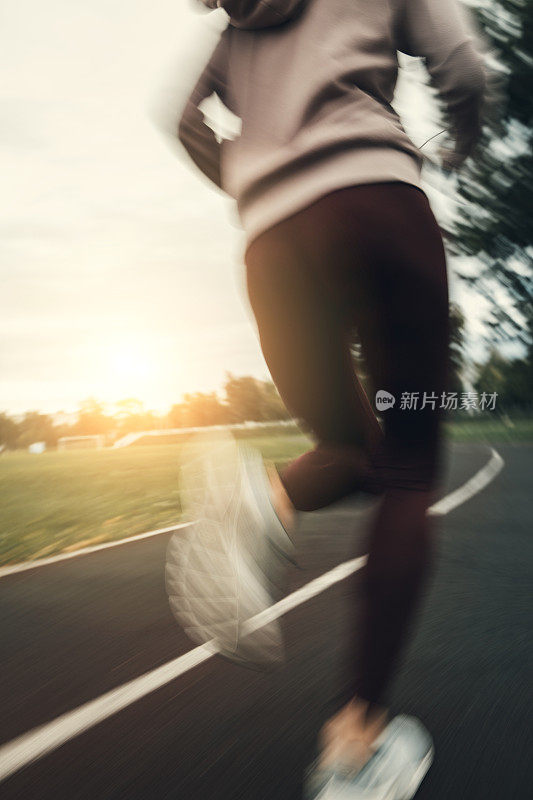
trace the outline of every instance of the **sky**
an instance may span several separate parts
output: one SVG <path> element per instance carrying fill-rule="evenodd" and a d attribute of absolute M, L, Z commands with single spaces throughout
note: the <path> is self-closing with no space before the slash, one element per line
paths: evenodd
<path fill-rule="evenodd" d="M 214 45 L 224 20 L 222 12 L 199 14 L 190 0 L 162 0 L 155 6 L 148 0 L 92 0 L 91 4 L 77 0 L 22 0 L 3 6 L 0 39 L 0 67 L 3 77 L 0 93 L 0 280 L 0 409 L 14 414 L 35 409 L 47 412 L 75 410 L 83 398 L 95 397 L 109 404 L 134 395 L 149 408 L 164 412 L 186 392 L 220 390 L 227 373 L 269 378 L 245 292 L 242 259 L 244 239 L 232 201 L 213 188 L 161 130 L 171 122 Z M 430 92 L 417 84 L 418 62 L 404 58 L 395 104 L 413 141 L 420 144 L 439 129 Z M 452 276 L 452 293 L 467 311 L 471 352 L 479 357 L 484 305 L 480 298 L 457 283 Z M 450 204 L 435 187 L 425 187 L 437 216 L 450 213 Z"/>

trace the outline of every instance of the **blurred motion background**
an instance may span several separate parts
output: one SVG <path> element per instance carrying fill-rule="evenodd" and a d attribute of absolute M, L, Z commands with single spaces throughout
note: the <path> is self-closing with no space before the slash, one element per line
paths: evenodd
<path fill-rule="evenodd" d="M 174 134 L 180 110 L 225 24 L 223 11 L 205 15 L 191 2 L 108 1 L 22 0 L 2 5 L 0 113 L 1 215 L 0 568 L 179 524 L 182 515 L 177 481 L 180 446 L 194 426 L 231 425 L 279 465 L 309 448 L 307 432 L 287 413 L 265 367 L 245 296 L 241 261 L 243 238 L 231 200 L 213 190 L 182 154 Z M 451 286 L 453 390 L 458 398 L 446 425 L 451 455 L 448 488 L 452 491 L 481 469 L 491 446 L 502 452 L 509 468 L 503 493 L 460 518 L 453 536 L 472 535 L 456 552 L 447 538 L 443 549 L 454 564 L 444 568 L 450 596 L 441 584 L 419 648 L 425 662 L 411 662 L 399 698 L 412 696 L 409 680 L 426 682 L 418 698 L 449 746 L 467 752 L 477 732 L 484 731 L 478 757 L 496 771 L 466 785 L 460 776 L 471 768 L 465 756 L 457 762 L 456 783 L 437 772 L 441 788 L 423 796 L 433 798 L 525 798 L 524 774 L 508 782 L 523 743 L 527 705 L 524 687 L 526 560 L 533 412 L 532 210 L 533 6 L 532 0 L 478 0 L 471 8 L 500 92 L 475 155 L 455 177 L 425 166 L 425 187 L 446 239 Z M 164 537 L 141 557 L 76 567 L 63 586 L 59 573 L 25 572 L 25 584 L 3 577 L 6 662 L 4 743 L 190 648 L 171 625 L 162 584 Z M 222 790 L 217 769 L 231 769 L 241 746 L 236 706 L 246 717 L 256 697 L 263 716 L 272 713 L 272 696 L 286 709 L 304 702 L 302 675 L 312 675 L 309 693 L 336 675 L 327 656 L 333 614 L 318 610 L 324 629 L 310 651 L 295 654 L 293 684 L 247 677 L 242 701 L 232 706 L 228 697 L 241 689 L 238 679 L 224 672 L 227 695 L 196 694 L 186 709 L 192 738 L 170 742 L 164 752 L 156 716 L 116 769 L 123 777 L 105 780 L 105 753 L 123 733 L 123 726 L 62 755 L 67 778 L 47 764 L 7 787 L 12 797 L 175 797 L 175 775 L 163 772 L 178 751 L 196 765 L 183 785 L 198 788 L 204 764 L 216 763 L 207 796 L 262 798 L 286 751 L 272 746 L 282 710 L 262 744 L 266 762 L 250 767 L 240 791 Z M 412 140 L 419 146 L 443 129 L 442 109 L 420 60 L 402 55 L 395 105 Z M 464 675 L 475 676 L 480 663 L 487 678 L 470 708 L 471 720 L 459 736 L 442 721 L 442 701 L 431 694 L 441 668 L 461 687 Z M 310 578 L 351 554 L 341 511 L 334 521 L 319 515 L 310 536 Z M 234 123 L 216 102 L 205 107 L 215 130 L 229 130 Z M 515 696 L 484 716 L 503 674 Z M 453 615 L 472 599 L 479 615 L 453 628 Z M 192 708 L 196 702 L 212 728 L 209 750 Z M 432 662 L 442 644 L 433 631 L 452 640 L 449 661 Z M 484 553 L 475 581 L 461 570 L 475 562 L 478 546 Z M 313 632 L 316 623 L 303 619 L 292 627 L 300 637 Z M 472 629 L 475 655 L 459 658 Z M 509 734 L 515 745 L 503 754 L 496 743 Z M 365 379 L 359 344 L 354 340 L 353 357 Z M 302 719 L 288 743 L 298 751 Z M 481 393 L 494 397 L 492 408 L 480 408 Z M 152 714 L 176 698 L 170 690 Z M 489 540 L 480 540 L 477 525 L 486 525 Z M 276 776 L 295 782 L 288 766 Z M 508 547 L 499 540 L 504 515 Z M 259 768 L 263 789 L 251 790 Z M 423 152 L 431 153 L 441 140 L 436 136 Z M 154 749 L 149 759 L 143 747 L 148 739 Z M 125 776 L 137 775 L 134 790 Z M 301 740 L 308 747 L 311 727 Z M 176 720 L 165 720 L 167 734 Z"/>

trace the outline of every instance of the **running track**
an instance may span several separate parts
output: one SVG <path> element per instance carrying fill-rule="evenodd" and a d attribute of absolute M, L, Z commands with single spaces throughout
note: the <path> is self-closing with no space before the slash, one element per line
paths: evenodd
<path fill-rule="evenodd" d="M 127 800 L 210 798 L 217 800 L 300 800 L 302 772 L 313 755 L 315 732 L 330 710 L 328 705 L 345 680 L 346 633 L 351 625 L 359 572 L 345 578 L 333 569 L 364 554 L 364 522 L 370 507 L 352 502 L 304 518 L 299 535 L 301 569 L 292 571 L 290 591 L 295 606 L 281 617 L 287 643 L 287 664 L 268 676 L 238 667 L 196 649 L 171 618 L 164 591 L 163 566 L 167 533 L 0 578 L 1 636 L 4 652 L 1 684 L 0 789 L 1 798 Z M 531 763 L 531 555 L 531 447 L 497 446 L 504 468 L 484 445 L 456 445 L 450 450 L 442 514 L 438 519 L 440 560 L 418 628 L 393 691 L 393 710 L 417 714 L 433 732 L 437 759 L 417 796 L 422 800 L 511 800 L 529 797 L 533 778 Z M 470 497 L 451 494 L 480 473 L 489 483 Z M 79 736 L 67 731 L 82 715 L 84 726 Z M 122 698 L 122 711 L 113 707 Z"/>

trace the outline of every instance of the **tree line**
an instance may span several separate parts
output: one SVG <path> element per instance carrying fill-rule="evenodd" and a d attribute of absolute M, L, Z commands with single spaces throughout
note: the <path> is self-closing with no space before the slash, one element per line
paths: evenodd
<path fill-rule="evenodd" d="M 31 411 L 21 417 L 0 413 L 0 446 L 6 449 L 26 448 L 33 442 L 44 441 L 48 447 L 56 447 L 59 438 L 64 436 L 103 435 L 109 444 L 130 432 L 238 423 L 249 421 L 265 422 L 290 419 L 290 415 L 273 383 L 246 376 L 237 377 L 228 372 L 221 397 L 217 392 L 198 392 L 185 394 L 181 402 L 172 406 L 167 414 L 159 414 L 145 409 L 141 401 L 131 398 L 119 401 L 111 414 L 99 400 L 91 398 L 81 403 L 74 422 L 70 424 L 56 421 L 58 416 Z M 474 377 L 469 386 L 479 393 L 497 393 L 496 413 L 531 413 L 533 393 L 533 348 L 529 347 L 526 356 L 522 358 L 507 359 L 493 346 L 484 362 L 473 365 Z M 451 371 L 449 390 L 460 393 L 466 391 L 463 379 L 465 364 L 463 337 L 464 317 L 456 306 L 452 306 L 450 355 Z M 354 342 L 353 355 L 356 368 L 370 397 L 372 388 L 366 375 L 360 350 Z"/>
<path fill-rule="evenodd" d="M 289 419 L 290 415 L 284 405 L 274 384 L 270 381 L 262 381 L 250 376 L 237 377 L 228 372 L 221 397 L 217 392 L 202 392 L 186 393 L 180 403 L 173 405 L 167 414 L 159 414 L 145 409 L 143 403 L 135 398 L 127 398 L 116 403 L 112 414 L 107 410 L 105 405 L 94 398 L 89 398 L 81 403 L 74 422 L 70 424 L 56 421 L 62 414 L 52 415 L 31 410 L 20 417 L 0 412 L 0 445 L 7 449 L 25 448 L 34 442 L 43 441 L 49 447 L 55 447 L 60 438 L 66 436 L 103 435 L 109 443 L 131 432 L 237 423 L 249 421 L 272 421 Z"/>

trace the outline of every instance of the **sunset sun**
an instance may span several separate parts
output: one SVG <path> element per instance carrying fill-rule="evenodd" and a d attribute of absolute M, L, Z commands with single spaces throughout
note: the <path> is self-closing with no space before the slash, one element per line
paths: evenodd
<path fill-rule="evenodd" d="M 109 389 L 118 395 L 142 393 L 145 388 L 147 382 L 153 380 L 156 370 L 156 360 L 145 345 L 139 342 L 118 342 L 109 346 L 107 353 L 107 368 Z"/>

